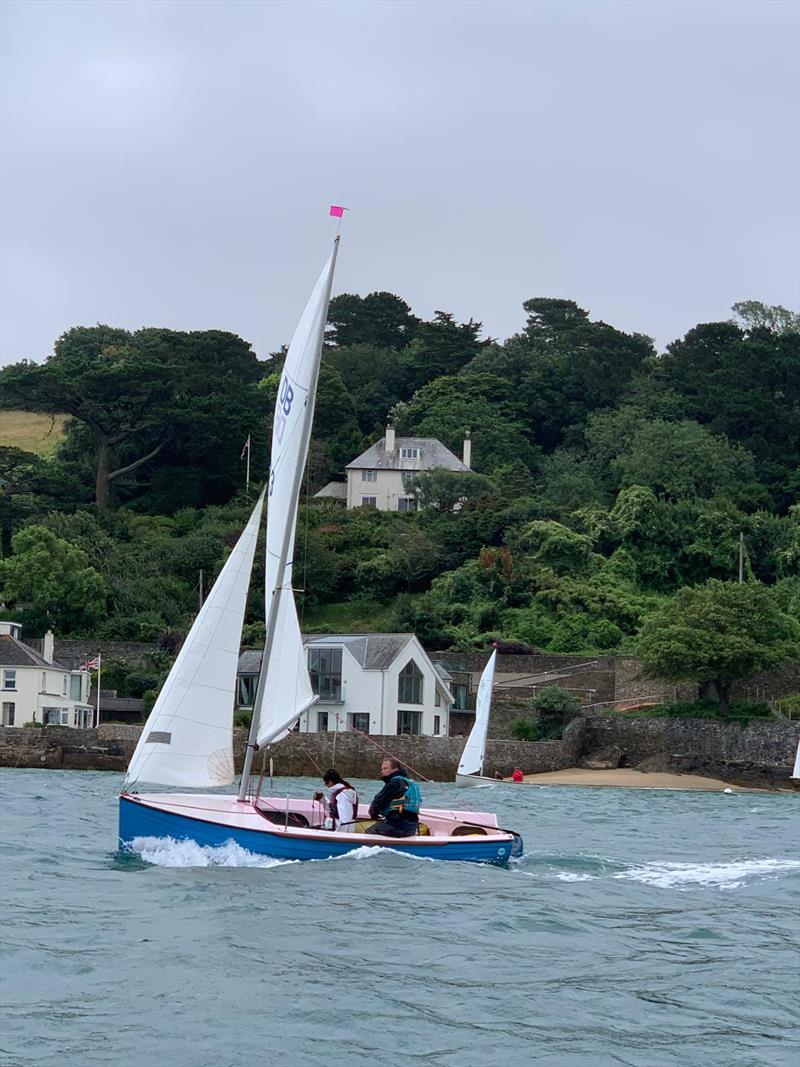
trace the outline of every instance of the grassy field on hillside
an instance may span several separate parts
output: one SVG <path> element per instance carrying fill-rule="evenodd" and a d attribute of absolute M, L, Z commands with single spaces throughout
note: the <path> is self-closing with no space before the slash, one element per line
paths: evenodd
<path fill-rule="evenodd" d="M 68 415 L 52 415 L 20 411 L 2 411 L 0 415 L 0 445 L 7 447 L 14 447 L 41 455 L 46 455 L 52 452 L 64 435 L 64 428 Z"/>
<path fill-rule="evenodd" d="M 384 631 L 388 623 L 389 607 L 379 605 L 371 601 L 356 600 L 333 604 L 328 604 L 306 609 L 300 622 L 303 632 L 316 634 L 323 633 L 363 633 Z"/>

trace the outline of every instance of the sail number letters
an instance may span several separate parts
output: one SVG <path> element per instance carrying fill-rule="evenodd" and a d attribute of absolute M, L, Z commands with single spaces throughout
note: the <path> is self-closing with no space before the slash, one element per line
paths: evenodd
<path fill-rule="evenodd" d="M 288 418 L 291 412 L 294 395 L 294 391 L 287 377 L 282 377 L 279 398 L 276 408 L 275 439 L 278 445 L 282 444 Z M 271 497 L 274 485 L 275 472 L 274 467 L 270 473 L 269 494 Z"/>

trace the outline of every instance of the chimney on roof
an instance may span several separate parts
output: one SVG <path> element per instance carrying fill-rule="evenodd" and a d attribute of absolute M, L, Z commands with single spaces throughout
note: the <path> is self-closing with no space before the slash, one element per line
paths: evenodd
<path fill-rule="evenodd" d="M 470 431 L 467 431 L 463 443 L 463 462 L 466 467 L 471 468 L 471 438 Z"/>
<path fill-rule="evenodd" d="M 385 451 L 392 454 L 395 450 L 395 428 L 393 424 L 389 423 L 386 428 L 385 441 Z"/>
<path fill-rule="evenodd" d="M 43 640 L 42 653 L 42 658 L 49 664 L 53 664 L 54 650 L 54 635 L 51 629 L 45 633 Z"/>

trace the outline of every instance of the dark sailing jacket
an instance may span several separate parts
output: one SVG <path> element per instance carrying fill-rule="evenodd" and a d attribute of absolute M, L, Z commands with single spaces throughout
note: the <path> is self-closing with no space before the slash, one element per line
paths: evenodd
<path fill-rule="evenodd" d="M 396 821 L 417 823 L 419 819 L 417 813 L 406 811 L 399 813 L 388 810 L 392 802 L 401 798 L 406 794 L 408 780 L 401 770 L 397 770 L 382 778 L 384 786 L 376 795 L 372 801 L 369 811 L 370 818 L 376 819 L 385 813 L 387 821 Z"/>

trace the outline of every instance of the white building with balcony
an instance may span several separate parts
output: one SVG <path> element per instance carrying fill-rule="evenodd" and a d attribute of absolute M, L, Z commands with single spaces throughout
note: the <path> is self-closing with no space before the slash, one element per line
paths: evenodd
<path fill-rule="evenodd" d="M 384 436 L 346 466 L 347 483 L 330 482 L 315 495 L 316 499 L 344 500 L 347 508 L 366 506 L 385 511 L 408 511 L 417 509 L 417 500 L 409 485 L 416 474 L 437 469 L 464 472 L 470 471 L 471 453 L 471 441 L 468 434 L 463 442 L 463 460 L 459 459 L 436 438 L 396 437 L 394 426 L 388 425 Z"/>
<path fill-rule="evenodd" d="M 28 723 L 86 728 L 92 728 L 94 710 L 88 702 L 90 682 L 90 672 L 81 670 L 72 670 L 54 661 L 53 656 L 54 636 L 49 630 L 44 638 L 42 655 L 21 641 L 21 626 L 16 622 L 0 621 L 0 694 L 1 708 L 0 725 L 4 727 L 24 726 Z"/>
<path fill-rule="evenodd" d="M 304 639 L 312 687 L 320 698 L 300 719 L 299 732 L 315 732 L 356 730 L 375 735 L 414 735 L 447 736 L 449 729 L 449 715 L 453 702 L 447 670 L 431 661 L 414 634 L 313 635 Z M 246 709 L 252 707 L 261 659 L 261 651 L 246 651 L 240 654 L 237 707 Z"/>

